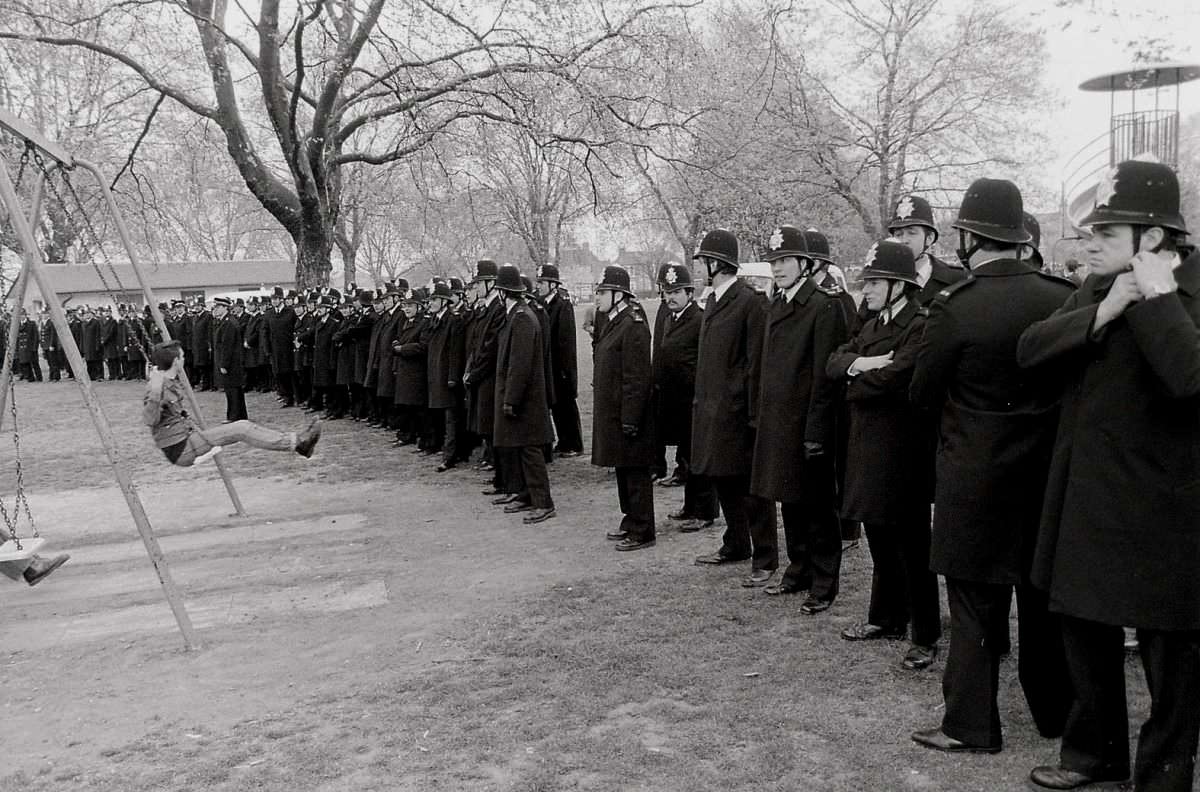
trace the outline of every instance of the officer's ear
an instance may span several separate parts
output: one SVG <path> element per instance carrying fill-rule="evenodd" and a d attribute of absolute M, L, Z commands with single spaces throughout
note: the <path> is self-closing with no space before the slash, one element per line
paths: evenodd
<path fill-rule="evenodd" d="M 1164 230 L 1158 226 L 1135 228 L 1135 231 L 1140 231 L 1140 236 L 1138 249 L 1157 253 L 1161 249 L 1166 236 Z"/>

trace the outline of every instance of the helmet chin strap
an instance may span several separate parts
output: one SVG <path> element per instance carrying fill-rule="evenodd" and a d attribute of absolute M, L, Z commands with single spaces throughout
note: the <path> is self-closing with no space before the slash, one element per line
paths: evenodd
<path fill-rule="evenodd" d="M 888 283 L 884 306 L 881 312 L 886 312 L 886 320 L 889 324 L 893 318 L 893 306 L 901 300 L 904 296 L 903 288 L 901 288 L 900 293 L 893 297 L 894 290 L 898 282 L 890 279 Z"/>
<path fill-rule="evenodd" d="M 982 247 L 982 241 L 978 238 L 968 249 L 966 246 L 966 239 L 968 232 L 958 228 L 959 241 L 959 245 L 956 251 L 956 255 L 963 267 L 969 271 L 971 269 L 970 264 L 970 258 Z"/>

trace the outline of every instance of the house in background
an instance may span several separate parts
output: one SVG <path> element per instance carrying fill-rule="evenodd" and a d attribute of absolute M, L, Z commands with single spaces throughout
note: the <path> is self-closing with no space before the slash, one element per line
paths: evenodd
<path fill-rule="evenodd" d="M 288 260 L 165 262 L 143 266 L 150 288 L 158 302 L 169 302 L 175 299 L 191 300 L 197 298 L 208 299 L 217 294 L 241 291 L 255 291 L 276 286 L 294 290 L 296 284 L 295 263 Z M 65 307 L 114 305 L 114 300 L 94 267 L 89 264 L 43 265 L 42 269 Z M 139 283 L 131 266 L 127 264 L 116 264 L 110 269 L 101 264 L 100 269 L 118 302 L 142 307 L 145 303 Z M 35 282 L 30 282 L 23 305 L 26 310 L 39 311 L 45 307 L 45 300 Z"/>

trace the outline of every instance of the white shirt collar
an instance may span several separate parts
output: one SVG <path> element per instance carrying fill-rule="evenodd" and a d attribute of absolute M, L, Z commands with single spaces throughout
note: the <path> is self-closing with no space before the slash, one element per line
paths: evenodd
<path fill-rule="evenodd" d="M 804 285 L 805 281 L 804 279 L 800 279 L 791 287 L 784 292 L 784 298 L 786 302 L 790 303 L 803 285 Z"/>
<path fill-rule="evenodd" d="M 884 311 L 880 312 L 879 316 L 881 324 L 885 325 L 905 308 L 908 302 L 906 297 L 901 297 L 896 303 L 892 305 L 890 311 Z"/>
<path fill-rule="evenodd" d="M 921 287 L 925 286 L 929 280 L 932 274 L 932 263 L 927 255 L 923 255 L 916 266 L 916 273 L 918 282 Z"/>

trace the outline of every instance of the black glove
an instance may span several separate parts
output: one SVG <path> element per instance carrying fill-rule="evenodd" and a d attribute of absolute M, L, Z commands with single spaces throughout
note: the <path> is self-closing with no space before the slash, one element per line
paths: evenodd
<path fill-rule="evenodd" d="M 633 438 L 637 436 L 639 429 L 636 425 L 626 424 L 622 424 L 622 432 L 626 437 Z"/>
<path fill-rule="evenodd" d="M 804 444 L 804 454 L 806 460 L 811 460 L 819 458 L 825 454 L 823 443 L 806 441 Z"/>
<path fill-rule="evenodd" d="M 512 418 L 516 417 L 517 413 L 514 406 L 506 403 L 502 407 L 504 415 L 508 417 Z"/>

